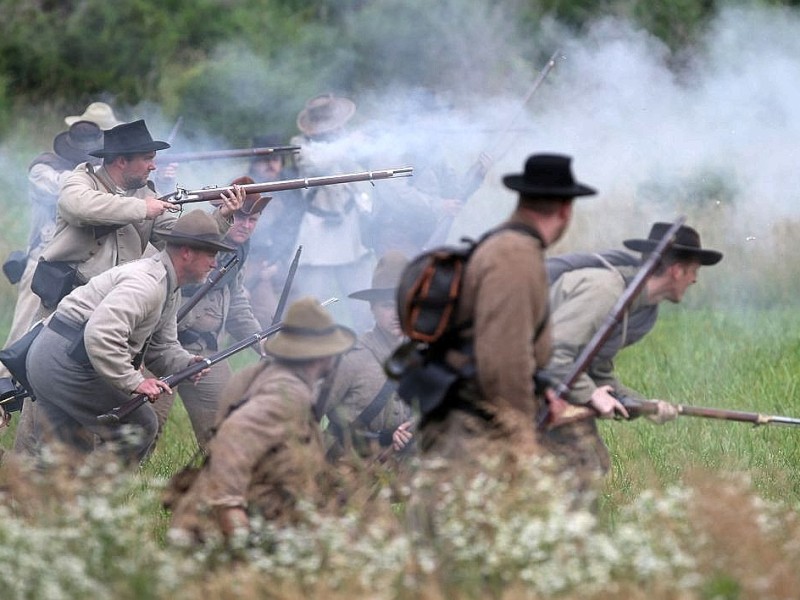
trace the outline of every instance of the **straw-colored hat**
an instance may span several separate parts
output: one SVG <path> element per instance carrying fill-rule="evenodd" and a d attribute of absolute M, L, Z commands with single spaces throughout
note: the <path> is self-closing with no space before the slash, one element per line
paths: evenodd
<path fill-rule="evenodd" d="M 89 121 L 95 123 L 103 130 L 108 130 L 122 123 L 116 118 L 111 107 L 107 104 L 103 102 L 94 102 L 89 104 L 82 115 L 70 116 L 65 117 L 65 123 L 70 126 L 79 121 Z"/>
<path fill-rule="evenodd" d="M 408 259 L 400 251 L 389 251 L 379 260 L 373 273 L 371 288 L 361 290 L 348 294 L 350 298 L 372 302 L 395 299 L 396 289 L 399 283 L 401 275 L 408 263 Z"/>
<path fill-rule="evenodd" d="M 338 355 L 350 349 L 356 341 L 356 334 L 348 328 L 336 324 L 331 316 L 317 300 L 307 296 L 290 305 L 280 331 L 264 343 L 264 350 L 275 357 L 288 360 L 308 360 Z"/>
<path fill-rule="evenodd" d="M 333 131 L 341 127 L 352 118 L 356 110 L 355 103 L 347 98 L 335 96 L 331 94 L 323 94 L 310 99 L 297 117 L 297 126 L 299 130 L 308 136 L 314 136 Z"/>
<path fill-rule="evenodd" d="M 54 138 L 53 147 L 55 153 L 74 165 L 84 162 L 90 161 L 89 151 L 95 150 L 103 141 L 103 132 L 95 123 L 88 121 L 77 121 L 70 126 L 69 130 L 60 133 Z"/>
<path fill-rule="evenodd" d="M 201 209 L 195 209 L 178 218 L 170 231 L 157 234 L 160 238 L 165 240 L 170 244 L 214 251 L 230 252 L 235 250 L 234 247 L 223 242 L 223 237 L 216 222 L 210 215 Z"/>

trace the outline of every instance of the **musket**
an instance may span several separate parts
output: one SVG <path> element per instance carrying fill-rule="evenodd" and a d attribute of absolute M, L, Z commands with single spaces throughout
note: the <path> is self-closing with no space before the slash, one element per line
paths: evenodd
<path fill-rule="evenodd" d="M 251 184 L 247 184 L 240 186 L 246 194 L 260 194 L 295 189 L 303 189 L 313 187 L 364 181 L 375 182 L 373 181 L 399 177 L 407 177 L 412 175 L 414 167 L 407 166 L 397 168 L 314 177 L 293 179 Z M 179 188 L 173 192 L 158 199 L 180 205 L 188 203 L 209 201 L 222 198 L 222 193 L 230 193 L 234 190 L 232 185 L 223 187 L 212 187 L 191 191 Z"/>
<path fill-rule="evenodd" d="M 670 227 L 642 265 L 633 279 L 612 308 L 604 322 L 581 352 L 562 381 L 549 381 L 557 398 L 548 402 L 539 419 L 538 426 L 540 430 L 549 430 L 572 422 L 598 416 L 591 407 L 570 404 L 566 399 L 572 386 L 590 364 L 607 340 L 629 306 L 639 294 L 650 276 L 658 266 L 663 255 L 672 244 L 676 233 L 685 220 L 686 216 L 680 216 Z"/>
<path fill-rule="evenodd" d="M 240 158 L 248 158 L 267 155 L 285 153 L 291 153 L 300 151 L 301 147 L 296 145 L 287 145 L 285 146 L 263 147 L 210 151 L 204 151 L 180 153 L 172 153 L 166 152 L 162 155 L 165 160 L 171 163 L 176 163 L 209 160 Z"/>
<path fill-rule="evenodd" d="M 275 325 L 280 321 L 287 302 L 295 274 L 297 270 L 302 250 L 302 244 L 297 249 L 296 253 L 290 266 L 287 275 L 273 318 L 271 325 Z"/>
<path fill-rule="evenodd" d="M 551 70 L 555 67 L 559 51 L 555 51 L 545 66 L 540 72 L 521 101 L 517 110 L 510 120 L 505 128 L 501 129 L 496 141 L 491 147 L 491 153 L 488 149 L 480 154 L 490 157 L 494 156 L 494 147 L 499 147 L 502 136 L 512 128 L 515 122 L 523 112 L 525 107 L 535 93 L 542 84 Z M 489 167 L 485 167 L 479 158 L 467 171 L 456 197 L 463 205 L 478 189 L 483 182 Z M 451 215 L 446 215 L 440 219 L 435 228 L 423 246 L 423 251 L 445 243 L 455 218 Z"/>
<path fill-rule="evenodd" d="M 234 253 L 224 265 L 211 272 L 205 283 L 200 286 L 197 290 L 179 309 L 176 316 L 176 322 L 180 323 L 198 303 L 223 277 L 226 273 L 238 263 L 239 259 L 239 255 Z"/>
<path fill-rule="evenodd" d="M 800 426 L 800 418 L 791 417 L 713 408 L 691 406 L 680 404 L 671 404 L 676 408 L 678 415 L 715 419 L 730 421 L 751 423 L 755 426 L 775 424 L 773 425 L 781 425 Z M 626 396 L 616 396 L 627 410 L 631 418 L 658 413 L 658 402 L 650 400 L 641 400 Z"/>
<path fill-rule="evenodd" d="M 205 369 L 210 367 L 257 343 L 281 330 L 284 322 L 279 322 L 232 345 L 200 361 L 193 363 L 176 373 L 160 378 L 164 382 L 172 388 L 182 382 L 193 377 Z M 97 416 L 97 420 L 102 424 L 111 425 L 116 424 L 149 401 L 147 394 L 139 394 L 107 412 Z M 322 302 L 323 307 L 339 300 L 334 297 Z"/>

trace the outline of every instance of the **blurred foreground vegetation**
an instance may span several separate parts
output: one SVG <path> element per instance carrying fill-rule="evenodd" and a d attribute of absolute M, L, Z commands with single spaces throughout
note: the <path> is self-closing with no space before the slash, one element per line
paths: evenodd
<path fill-rule="evenodd" d="M 380 468 L 358 482 L 371 493 L 359 493 L 337 515 L 319 514 L 310 508 L 304 521 L 292 527 L 258 524 L 254 536 L 229 549 L 212 540 L 206 546 L 186 549 L 165 541 L 168 516 L 159 505 L 160 490 L 167 478 L 189 460 L 196 449 L 187 417 L 179 403 L 152 459 L 138 472 L 123 472 L 99 455 L 83 468 L 53 462 L 44 474 L 25 473 L 6 460 L 0 471 L 0 545 L 4 567 L 0 579 L 4 598 L 300 598 L 451 598 L 456 597 L 693 599 L 794 598 L 798 588 L 800 481 L 800 429 L 685 418 L 658 427 L 644 420 L 602 423 L 602 433 L 612 452 L 614 468 L 600 491 L 598 514 L 571 505 L 565 491 L 544 465 L 532 464 L 530 478 L 484 477 L 469 483 L 464 497 L 445 489 L 433 512 L 439 536 L 427 538 L 414 517 L 432 482 L 413 470 L 402 474 Z M 743 312 L 668 310 L 650 337 L 620 357 L 622 379 L 651 396 L 697 405 L 800 416 L 796 392 L 800 369 L 797 335 L 800 317 L 786 310 Z M 7 430 L 0 441 L 7 447 L 14 432 Z"/>

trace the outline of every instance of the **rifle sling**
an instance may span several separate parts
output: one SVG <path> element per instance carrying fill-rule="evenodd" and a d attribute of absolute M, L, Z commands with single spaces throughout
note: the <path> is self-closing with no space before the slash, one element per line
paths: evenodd
<path fill-rule="evenodd" d="M 363 409 L 353 422 L 353 426 L 366 428 L 378 415 L 386 406 L 391 396 L 396 389 L 396 382 L 387 378 L 383 385 L 368 406 Z"/>

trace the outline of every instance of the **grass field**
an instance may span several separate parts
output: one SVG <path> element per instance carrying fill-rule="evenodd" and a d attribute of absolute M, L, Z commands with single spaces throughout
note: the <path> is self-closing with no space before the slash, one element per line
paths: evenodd
<path fill-rule="evenodd" d="M 566 512 L 559 484 L 486 479 L 474 484 L 465 500 L 446 496 L 436 504 L 440 535 L 432 542 L 414 533 L 408 519 L 425 488 L 415 476 L 401 481 L 390 472 L 380 472 L 368 510 L 356 500 L 337 516 L 310 515 L 306 524 L 281 530 L 265 524 L 246 546 L 232 552 L 213 545 L 188 552 L 165 543 L 168 516 L 159 505 L 159 490 L 167 478 L 190 459 L 196 447 L 184 409 L 178 404 L 151 460 L 137 473 L 118 472 L 99 462 L 80 469 L 61 466 L 44 477 L 22 476 L 8 464 L 3 467 L 0 546 L 5 547 L 0 582 L 7 598 L 137 598 L 194 597 L 247 598 L 342 597 L 401 598 L 499 597 L 506 598 L 794 598 L 800 584 L 797 509 L 800 505 L 800 429 L 776 426 L 754 428 L 746 424 L 685 417 L 659 427 L 644 420 L 602 423 L 601 431 L 612 452 L 613 468 L 599 495 L 599 512 Z M 792 309 L 729 312 L 667 308 L 651 336 L 619 356 L 620 379 L 650 396 L 695 405 L 799 416 L 797 334 L 800 318 Z M 0 440 L 8 448 L 14 425 Z M 252 359 L 240 355 L 237 368 Z"/>
<path fill-rule="evenodd" d="M 196 446 L 185 411 L 178 402 L 152 458 L 137 472 L 122 472 L 98 459 L 80 468 L 55 460 L 44 475 L 21 471 L 6 461 L 0 472 L 0 598 L 299 598 L 594 598 L 734 599 L 798 597 L 800 553 L 800 428 L 750 425 L 687 417 L 658 427 L 644 420 L 601 423 L 601 432 L 612 453 L 612 471 L 599 492 L 598 511 L 568 511 L 560 481 L 531 469 L 532 480 L 510 480 L 501 476 L 472 482 L 465 499 L 444 495 L 435 506 L 439 537 L 427 540 L 412 525 L 427 486 L 421 474 L 372 473 L 369 502 L 360 493 L 336 516 L 310 514 L 301 526 L 279 529 L 263 523 L 255 537 L 233 551 L 213 545 L 187 551 L 165 543 L 169 515 L 160 506 L 159 493 L 167 479 L 195 455 Z M 745 233 L 731 230 L 721 213 L 703 221 L 697 213 L 690 222 L 721 237 L 704 236 L 704 243 L 726 252 L 724 265 L 707 271 L 682 307 L 666 306 L 654 331 L 616 361 L 621 381 L 649 396 L 686 404 L 800 417 L 800 312 L 796 310 L 798 269 L 789 240 L 796 239 L 800 223 L 781 221 L 753 242 L 741 243 Z M 21 247 L 26 234 L 24 205 L 8 190 L 25 189 L 23 158 L 0 156 L 1 251 Z M 14 289 L 0 279 L 0 331 L 4 337 L 13 311 Z M 10 447 L 15 425 L 0 434 L 0 447 Z M 234 358 L 235 369 L 254 359 L 245 353 Z M 574 239 L 581 239 L 579 221 Z"/>

